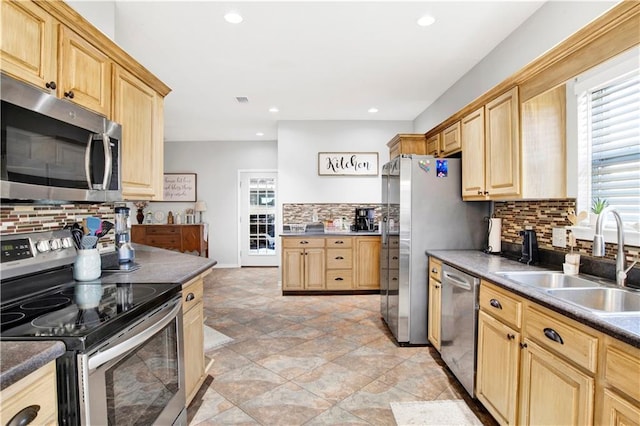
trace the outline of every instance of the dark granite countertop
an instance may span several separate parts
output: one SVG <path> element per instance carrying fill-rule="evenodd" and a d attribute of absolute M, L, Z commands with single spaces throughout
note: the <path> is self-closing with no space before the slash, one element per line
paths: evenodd
<path fill-rule="evenodd" d="M 428 250 L 426 254 L 437 258 L 451 265 L 488 280 L 502 287 L 573 319 L 636 347 L 640 348 L 640 315 L 616 315 L 612 314 L 598 315 L 588 310 L 549 295 L 540 288 L 518 284 L 495 273 L 501 271 L 531 271 L 548 269 L 534 266 L 530 266 L 495 255 L 487 254 L 481 251 L 465 250 Z M 615 285 L 615 281 L 610 284 Z"/>
<path fill-rule="evenodd" d="M 299 233 L 291 232 L 284 232 L 279 235 L 282 237 L 337 237 L 370 236 L 380 236 L 380 232 L 350 231 L 343 232 L 303 232 Z"/>
<path fill-rule="evenodd" d="M 0 390 L 3 390 L 9 386 L 17 382 L 29 374 L 65 353 L 65 347 L 62 342 L 48 341 L 15 342 L 7 341 L 0 341 Z"/>
<path fill-rule="evenodd" d="M 132 272 L 103 272 L 101 278 L 102 282 L 107 283 L 145 283 L 156 282 L 182 284 L 211 268 L 217 264 L 216 260 L 144 245 L 137 244 L 133 244 L 135 251 L 135 262 L 140 264 L 140 268 Z"/>
<path fill-rule="evenodd" d="M 211 259 L 138 244 L 134 244 L 135 254 L 135 261 L 141 265 L 137 271 L 122 273 L 103 272 L 100 279 L 104 283 L 151 283 L 149 282 L 183 284 L 200 274 L 216 265 L 217 261 Z M 0 384 L 2 389 L 19 380 L 43 365 L 63 354 L 66 348 L 62 342 L 2 341 L 0 345 Z"/>

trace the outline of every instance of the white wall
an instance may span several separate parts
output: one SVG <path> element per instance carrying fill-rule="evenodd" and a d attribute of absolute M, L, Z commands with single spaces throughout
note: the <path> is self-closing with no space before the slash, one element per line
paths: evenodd
<path fill-rule="evenodd" d="M 164 172 L 169 173 L 197 173 L 197 198 L 206 202 L 207 210 L 204 214 L 204 219 L 209 225 L 209 257 L 217 260 L 219 265 L 224 267 L 237 266 L 238 246 L 238 200 L 237 182 L 239 169 L 277 169 L 277 143 L 273 141 L 256 141 L 236 142 L 165 142 L 164 163 Z M 153 202 L 146 210 L 182 212 L 187 208 L 193 208 L 193 203 Z"/>
<path fill-rule="evenodd" d="M 317 160 L 319 152 L 379 152 L 379 170 L 390 159 L 387 144 L 397 133 L 412 133 L 412 121 L 280 121 L 278 127 L 278 139 L 279 205 L 286 203 L 380 203 L 380 176 L 354 177 L 318 176 Z"/>
<path fill-rule="evenodd" d="M 618 1 L 550 1 L 545 4 L 501 43 L 414 120 L 414 133 L 425 133 L 507 78 L 615 5 Z"/>
<path fill-rule="evenodd" d="M 115 1 L 103 0 L 66 0 L 65 2 L 91 23 L 108 37 L 112 40 L 115 40 Z"/>

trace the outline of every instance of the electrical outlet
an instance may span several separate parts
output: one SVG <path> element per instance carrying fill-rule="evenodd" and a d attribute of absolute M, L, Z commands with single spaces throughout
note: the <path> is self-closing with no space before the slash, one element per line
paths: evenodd
<path fill-rule="evenodd" d="M 552 231 L 552 245 L 555 247 L 565 248 L 567 245 L 567 232 L 565 228 L 553 228 Z"/>

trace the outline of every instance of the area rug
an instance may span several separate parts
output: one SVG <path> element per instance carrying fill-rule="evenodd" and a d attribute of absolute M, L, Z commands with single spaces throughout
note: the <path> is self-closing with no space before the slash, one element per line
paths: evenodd
<path fill-rule="evenodd" d="M 483 426 L 481 422 L 463 400 L 439 400 L 437 401 L 403 402 L 391 402 L 390 404 L 396 422 L 398 426 L 412 425 L 433 426 L 459 426 L 476 425 Z"/>
<path fill-rule="evenodd" d="M 225 335 L 206 325 L 204 325 L 204 351 L 207 352 L 220 347 L 234 340 L 233 339 Z"/>

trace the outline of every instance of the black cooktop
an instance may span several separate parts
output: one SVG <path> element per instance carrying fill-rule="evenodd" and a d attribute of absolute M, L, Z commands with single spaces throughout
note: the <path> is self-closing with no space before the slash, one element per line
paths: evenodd
<path fill-rule="evenodd" d="M 158 283 L 103 283 L 99 280 L 85 282 L 67 281 L 61 284 L 52 285 L 43 291 L 33 293 L 27 297 L 14 297 L 35 281 L 43 281 L 41 276 L 29 281 L 24 279 L 2 285 L 2 306 L 0 306 L 0 338 L 4 340 L 63 340 L 68 350 L 85 350 L 110 337 L 129 324 L 134 319 L 170 299 L 180 291 L 180 286 L 174 284 Z M 49 277 L 54 283 L 67 275 L 58 272 Z"/>

